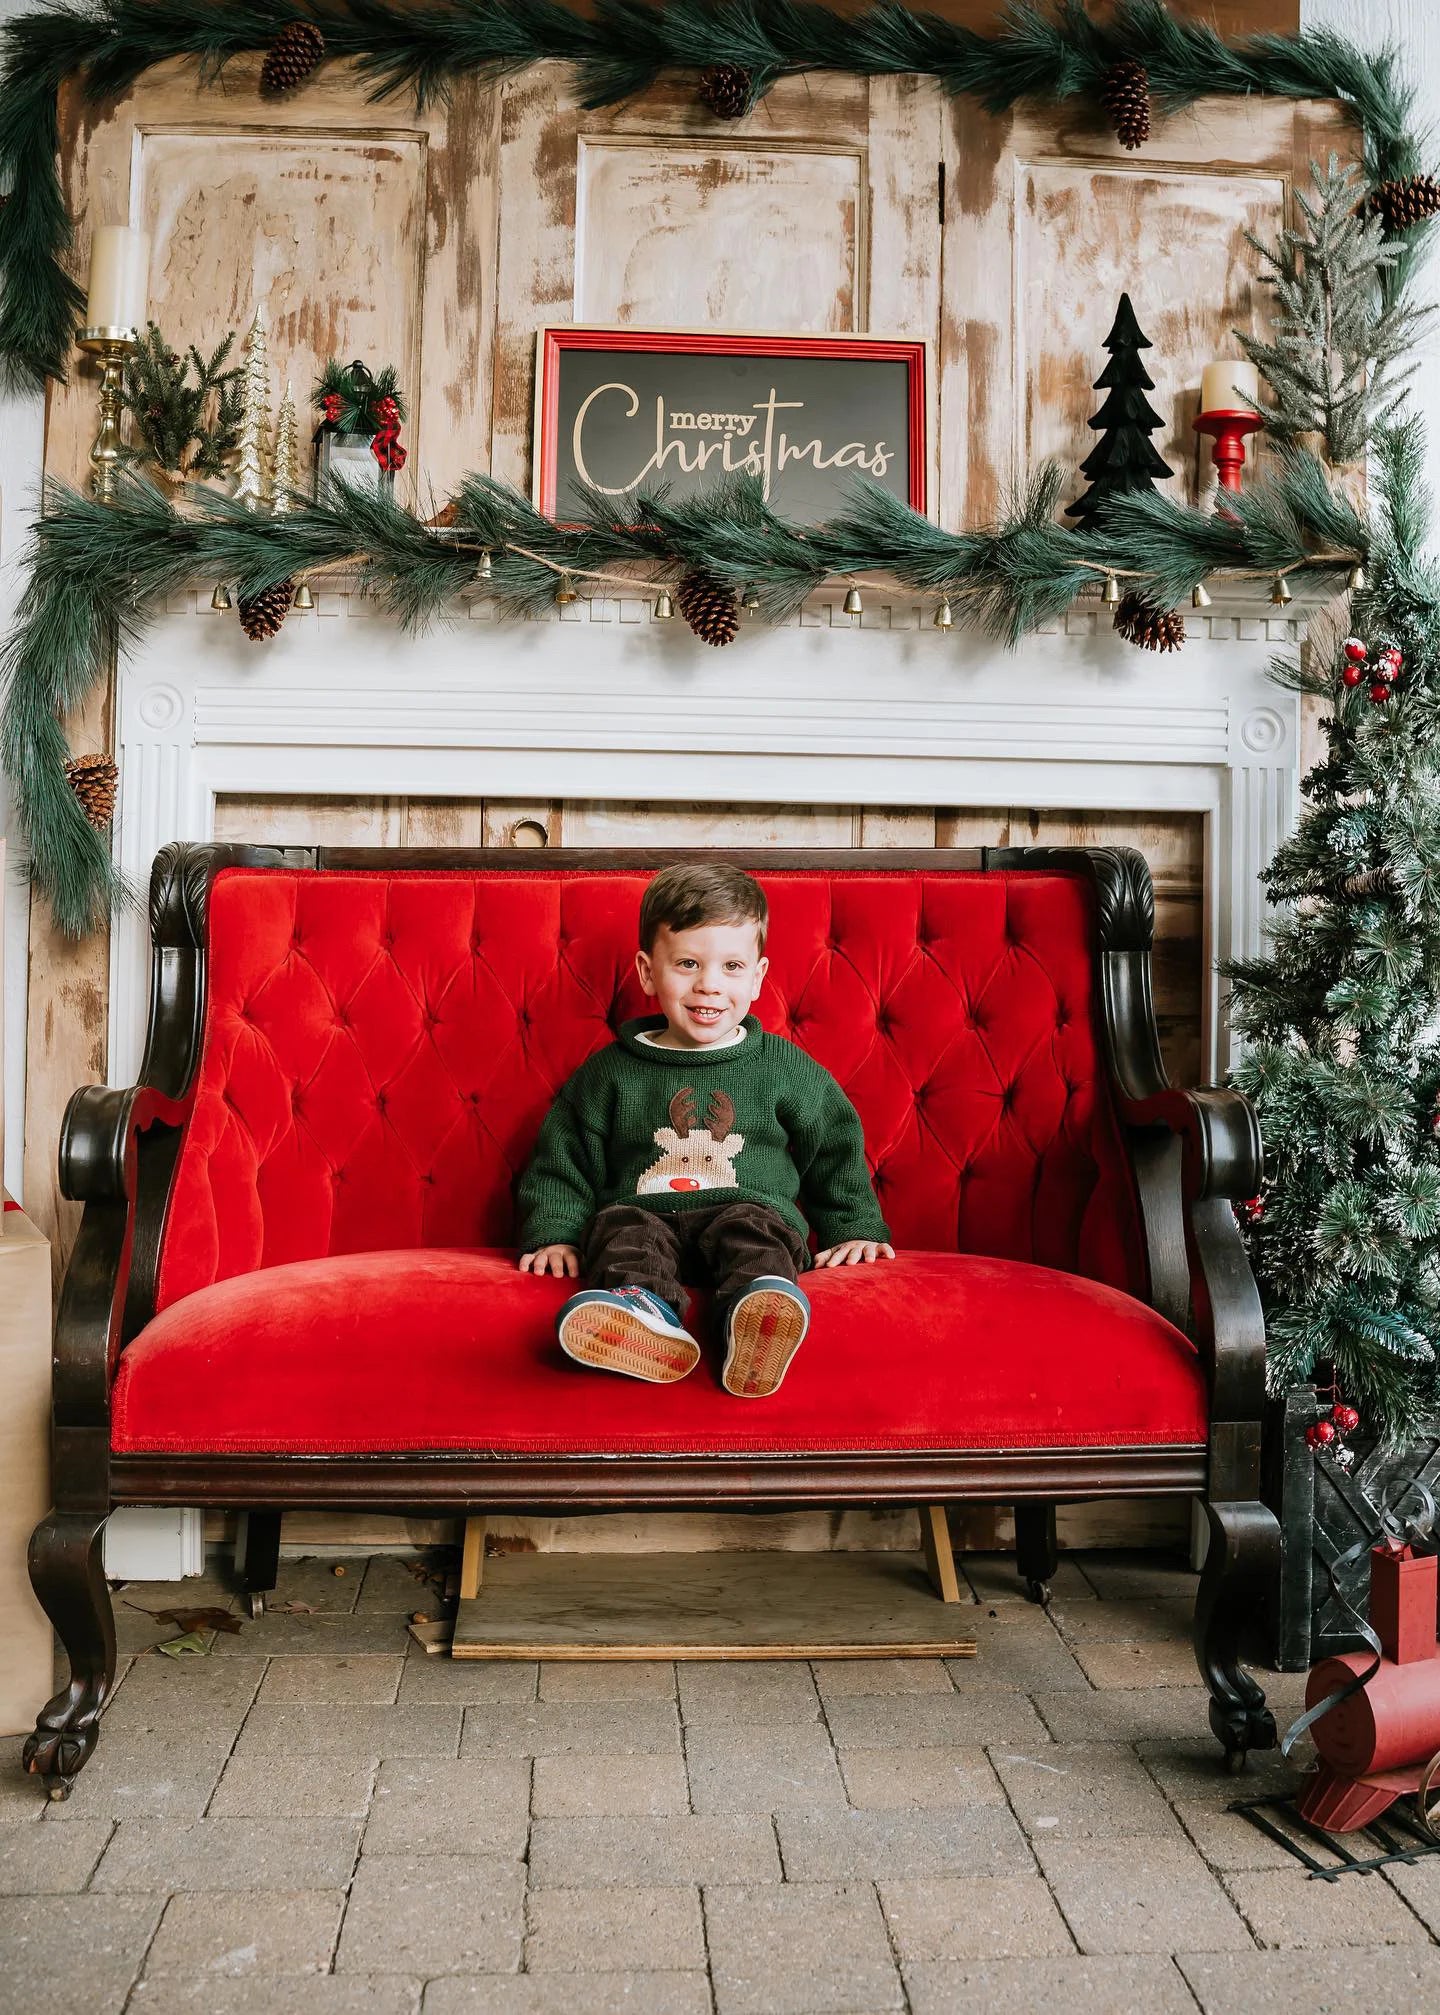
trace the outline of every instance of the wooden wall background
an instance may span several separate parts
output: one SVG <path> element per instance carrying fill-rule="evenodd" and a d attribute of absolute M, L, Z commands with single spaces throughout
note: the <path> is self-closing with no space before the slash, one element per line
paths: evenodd
<path fill-rule="evenodd" d="M 411 398 L 409 495 L 429 509 L 472 467 L 528 485 L 535 328 L 546 319 L 880 333 L 924 337 L 932 344 L 931 490 L 941 522 L 958 526 L 991 516 L 1020 472 L 1047 453 L 1077 461 L 1115 299 L 1127 288 L 1148 335 L 1164 431 L 1156 443 L 1192 495 L 1200 476 L 1191 427 L 1202 364 L 1263 316 L 1244 233 L 1273 229 L 1310 160 L 1354 141 L 1336 106 L 1208 100 L 1158 128 L 1141 156 L 1125 155 L 1088 107 L 994 118 L 917 80 L 820 76 L 783 82 L 747 120 L 721 128 L 697 107 L 687 80 L 668 81 L 625 107 L 585 113 L 558 65 L 491 86 L 463 85 L 429 113 L 368 104 L 347 65 L 330 65 L 293 101 L 260 100 L 257 60 L 236 62 L 202 94 L 189 64 L 161 65 L 110 107 L 61 107 L 68 201 L 81 218 L 73 266 L 86 273 L 89 222 L 131 219 L 153 232 L 151 310 L 172 338 L 210 343 L 266 306 L 275 374 L 305 395 L 327 355 L 394 361 Z M 964 844 L 1020 838 L 1123 838 L 1143 846 L 1156 868 L 1160 902 L 1159 980 L 1167 1044 L 1177 1074 L 1193 1079 L 1199 1043 L 1201 836 L 1195 820 L 1119 820 L 1015 808 L 721 808 L 332 799 L 221 801 L 216 834 L 274 840 L 477 840 L 487 844 L 717 838 L 757 844 Z M 55 1140 L 70 1091 L 104 1076 L 108 947 L 57 938 L 42 907 L 32 915 L 26 1141 L 26 1205 L 64 1251 L 74 1220 L 54 1189 Z M 82 365 L 47 407 L 46 472 L 83 482 L 95 415 L 94 376 Z M 112 696 L 104 688 L 71 727 L 73 747 L 108 746 Z M 1221 7 L 1227 29 L 1293 25 L 1293 6 L 1240 7 Z M 982 22 L 997 10 L 955 0 L 945 11 Z"/>

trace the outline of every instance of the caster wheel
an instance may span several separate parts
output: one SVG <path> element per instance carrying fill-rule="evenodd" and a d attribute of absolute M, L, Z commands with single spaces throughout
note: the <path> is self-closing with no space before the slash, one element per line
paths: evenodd
<path fill-rule="evenodd" d="M 250 1617 L 254 1620 L 260 1619 L 265 1614 L 265 1596 L 263 1592 L 255 1591 L 249 1593 L 247 1598 Z"/>
<path fill-rule="evenodd" d="M 1051 1590 L 1048 1582 L 1031 1579 L 1026 1582 L 1026 1599 L 1032 1603 L 1047 1608 L 1051 1600 Z"/>
<path fill-rule="evenodd" d="M 68 1799 L 71 1794 L 72 1786 L 63 1780 L 53 1780 L 47 1786 L 47 1797 L 52 1802 L 62 1802 Z"/>
<path fill-rule="evenodd" d="M 1248 1751 L 1244 1749 L 1236 1749 L 1227 1751 L 1225 1759 L 1225 1769 L 1230 1776 L 1238 1776 L 1244 1774 L 1247 1768 Z"/>

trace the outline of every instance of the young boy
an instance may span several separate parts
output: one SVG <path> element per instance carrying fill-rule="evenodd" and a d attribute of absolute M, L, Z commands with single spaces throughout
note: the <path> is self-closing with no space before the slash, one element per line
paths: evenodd
<path fill-rule="evenodd" d="M 749 1010 L 765 979 L 768 912 L 763 891 L 749 875 L 725 864 L 668 867 L 653 878 L 642 900 L 636 970 L 660 1013 L 625 1023 L 615 1043 L 590 1057 L 559 1090 L 518 1191 L 522 1270 L 589 1281 L 565 1303 L 557 1322 L 560 1345 L 575 1361 L 660 1383 L 682 1378 L 699 1362 L 700 1348 L 682 1322 L 683 1280 L 697 1274 L 714 1287 L 725 1347 L 722 1383 L 736 1397 L 775 1393 L 809 1326 L 809 1305 L 796 1280 L 810 1265 L 808 1229 L 818 1236 L 817 1267 L 861 1263 L 895 1256 L 867 1172 L 859 1117 L 833 1077 L 798 1047 L 763 1030 Z"/>

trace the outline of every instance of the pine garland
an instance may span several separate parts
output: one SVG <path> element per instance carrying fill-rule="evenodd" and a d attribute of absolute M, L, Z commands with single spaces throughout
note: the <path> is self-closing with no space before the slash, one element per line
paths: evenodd
<path fill-rule="evenodd" d="M 1401 81 L 1393 50 L 1371 56 L 1329 31 L 1257 36 L 1229 45 L 1206 23 L 1174 17 L 1161 0 L 1121 0 L 1102 25 L 1076 0 L 1012 6 L 991 36 L 882 0 L 848 20 L 809 0 L 599 0 L 585 19 L 555 0 L 235 0 L 221 10 L 197 0 L 76 0 L 14 17 L 0 28 L 0 186 L 10 193 L 0 212 L 0 376 L 18 383 L 63 376 L 84 296 L 62 264 L 73 237 L 57 173 L 57 94 L 64 80 L 77 75 L 92 106 L 112 99 L 156 63 L 193 58 L 202 87 L 238 55 L 267 49 L 291 21 L 319 26 L 329 59 L 352 61 L 376 100 L 409 92 L 420 107 L 442 96 L 455 76 L 500 76 L 548 59 L 572 64 L 586 108 L 611 104 L 641 92 L 673 69 L 700 73 L 727 65 L 746 74 L 752 106 L 783 76 L 828 69 L 870 76 L 912 73 L 931 76 L 948 96 L 970 95 L 998 114 L 1023 99 L 1098 98 L 1115 64 L 1133 60 L 1147 71 L 1152 101 L 1162 117 L 1211 94 L 1336 98 L 1353 108 L 1365 135 L 1366 177 L 1371 187 L 1416 175 L 1423 164 L 1411 127 L 1412 94 Z M 1384 285 L 1397 289 L 1424 222 L 1407 228 Z"/>
<path fill-rule="evenodd" d="M 404 508 L 388 490 L 361 490 L 333 480 L 323 499 L 274 518 L 252 514 L 243 501 L 199 486 L 186 491 L 184 511 L 136 473 L 124 474 L 112 506 L 53 482 L 31 537 L 29 580 L 14 629 L 0 651 L 0 751 L 31 846 L 34 878 L 66 933 L 90 931 L 122 895 L 106 853 L 65 782 L 62 717 L 80 706 L 100 675 L 111 635 L 132 643 L 178 590 L 229 582 L 243 601 L 317 571 L 355 575 L 381 608 L 413 633 L 443 619 L 461 593 L 484 593 L 507 617 L 541 616 L 554 607 L 563 578 L 605 593 L 618 576 L 646 594 L 698 571 L 737 598 L 753 589 L 761 620 L 783 621 L 826 582 L 889 576 L 905 591 L 951 604 L 1010 645 L 1099 587 L 1112 567 L 1148 602 L 1168 610 L 1198 581 L 1217 573 L 1310 572 L 1335 589 L 1372 548 L 1372 529 L 1309 453 L 1279 452 L 1272 477 L 1233 499 L 1234 516 L 1218 519 L 1155 494 L 1118 498 L 1106 506 L 1098 533 L 1079 535 L 1054 522 L 1065 471 L 1048 464 L 995 527 L 948 533 L 873 484 L 857 485 L 843 511 L 823 526 L 791 524 L 765 504 L 758 479 L 742 476 L 700 498 L 638 493 L 626 511 L 600 492 L 584 496 L 576 525 L 551 522 L 520 493 L 480 473 L 468 477 L 433 526 Z"/>

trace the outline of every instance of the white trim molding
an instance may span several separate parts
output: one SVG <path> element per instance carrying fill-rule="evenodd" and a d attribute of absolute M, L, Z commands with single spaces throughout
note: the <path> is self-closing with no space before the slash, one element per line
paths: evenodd
<path fill-rule="evenodd" d="M 1007 807 L 1200 814 L 1206 830 L 1206 1047 L 1212 1070 L 1222 1063 L 1216 960 L 1259 950 L 1263 915 L 1258 873 L 1296 817 L 1298 699 L 1267 676 L 1271 652 L 1298 641 L 1300 622 L 1269 611 L 1257 598 L 1191 618 L 1184 651 L 1162 657 L 1125 646 L 1092 609 L 1077 609 L 1012 652 L 967 630 L 935 631 L 927 606 L 874 596 L 858 623 L 821 597 L 788 626 L 754 630 L 722 655 L 702 650 L 680 622 L 658 623 L 639 599 L 595 600 L 535 622 L 499 623 L 477 604 L 435 635 L 410 640 L 359 594 L 320 593 L 315 613 L 291 615 L 277 638 L 257 646 L 195 594 L 180 596 L 121 669 L 118 713 L 121 793 L 115 831 L 121 871 L 143 889 L 155 851 L 168 839 L 210 837 L 217 799 L 228 794 L 402 795 L 805 805 Z M 123 916 L 112 937 L 110 1079 L 131 1082 L 139 1055 L 148 980 L 144 914 Z"/>

